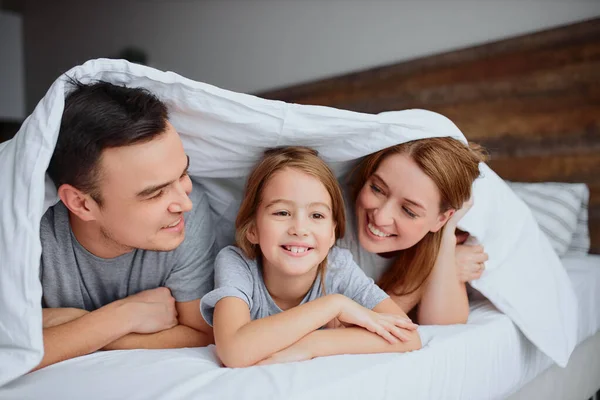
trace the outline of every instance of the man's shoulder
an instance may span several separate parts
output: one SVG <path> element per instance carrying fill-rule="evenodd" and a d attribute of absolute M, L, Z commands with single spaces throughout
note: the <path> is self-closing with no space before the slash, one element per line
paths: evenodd
<path fill-rule="evenodd" d="M 62 241 L 68 238 L 70 234 L 70 229 L 68 212 L 63 203 L 59 201 L 58 203 L 53 206 L 49 207 L 42 217 L 40 223 L 40 238 L 42 242 L 42 246 L 51 242 L 55 242 Z"/>

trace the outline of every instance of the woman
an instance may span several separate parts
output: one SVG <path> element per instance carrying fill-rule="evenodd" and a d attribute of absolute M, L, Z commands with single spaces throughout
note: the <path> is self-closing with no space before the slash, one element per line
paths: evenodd
<path fill-rule="evenodd" d="M 478 163 L 486 159 L 482 147 L 475 145 L 467 146 L 455 139 L 443 137 L 418 140 L 390 147 L 366 157 L 351 176 L 351 196 L 347 204 L 354 207 L 348 211 L 348 224 L 345 237 L 339 241 L 338 245 L 351 251 L 357 264 L 383 288 L 406 313 L 413 311 L 419 324 L 450 324 L 466 322 L 469 310 L 465 283 L 480 276 L 487 257 L 480 246 L 457 245 L 466 238 L 456 239 L 456 225 L 472 204 L 470 200 L 472 183 L 479 175 Z"/>

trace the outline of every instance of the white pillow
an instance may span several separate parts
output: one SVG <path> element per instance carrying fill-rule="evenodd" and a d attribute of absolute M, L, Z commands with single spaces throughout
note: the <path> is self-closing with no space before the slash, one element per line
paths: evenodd
<path fill-rule="evenodd" d="M 569 254 L 576 254 L 587 253 L 589 249 L 589 235 L 587 227 L 587 204 L 589 196 L 589 190 L 585 184 L 577 184 L 546 182 L 542 183 L 506 182 L 512 190 L 528 205 L 541 229 L 548 238 L 552 246 L 559 256 L 564 256 L 569 250 Z M 574 244 L 576 230 L 578 235 Z"/>
<path fill-rule="evenodd" d="M 340 176 L 349 170 L 361 157 L 394 144 L 427 137 L 450 136 L 465 142 L 464 136 L 450 120 L 438 114 L 422 110 L 411 110 L 370 115 L 323 107 L 290 104 L 227 91 L 165 72 L 119 60 L 93 60 L 71 70 L 67 74 L 85 83 L 99 79 L 133 87 L 145 87 L 165 101 L 170 110 L 170 121 L 180 134 L 190 161 L 190 174 L 204 186 L 219 226 L 234 225 L 235 211 L 245 177 L 265 148 L 286 145 L 304 145 L 314 147 Z M 45 173 L 57 139 L 67 86 L 61 77 L 56 81 L 14 138 L 0 147 L 0 231 L 0 381 L 1 385 L 31 370 L 43 356 L 39 272 L 40 257 L 39 222 L 48 205 L 55 200 L 55 189 L 45 187 Z M 491 257 L 483 277 L 473 285 L 514 321 L 531 341 L 560 365 L 565 365 L 574 347 L 577 326 L 575 296 L 562 265 L 525 205 L 490 168 L 482 164 L 483 177 L 474 186 L 475 204 L 464 219 L 463 227 L 477 237 Z"/>

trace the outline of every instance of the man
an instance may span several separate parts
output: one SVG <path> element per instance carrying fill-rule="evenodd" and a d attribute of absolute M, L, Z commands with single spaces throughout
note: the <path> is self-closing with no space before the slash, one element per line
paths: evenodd
<path fill-rule="evenodd" d="M 199 299 L 213 287 L 214 238 L 207 196 L 195 189 L 187 173 L 189 162 L 177 132 L 169 122 L 166 106 L 146 90 L 122 87 L 103 82 L 86 85 L 74 81 L 75 90 L 67 96 L 57 144 L 48 171 L 58 190 L 60 202 L 46 212 L 41 221 L 40 234 L 42 245 L 40 275 L 43 289 L 44 357 L 38 369 L 57 362 L 103 349 L 164 348 L 205 346 L 213 342 L 212 332 L 199 313 Z"/>

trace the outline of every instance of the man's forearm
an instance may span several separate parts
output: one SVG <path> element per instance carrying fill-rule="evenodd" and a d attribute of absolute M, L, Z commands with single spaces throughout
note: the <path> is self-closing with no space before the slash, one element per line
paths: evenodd
<path fill-rule="evenodd" d="M 120 304 L 113 303 L 66 323 L 43 328 L 44 356 L 40 363 L 34 370 L 62 361 L 94 352 L 100 349 L 130 332 L 127 315 Z"/>
<path fill-rule="evenodd" d="M 145 334 L 131 333 L 121 337 L 113 342 L 103 347 L 102 350 L 148 349 L 162 349 L 171 348 L 200 347 L 207 346 L 213 342 L 212 338 L 207 334 L 184 325 L 177 325 L 175 327 L 151 334 Z"/>
<path fill-rule="evenodd" d="M 408 333 L 410 337 L 409 341 L 391 344 L 379 336 L 362 328 L 352 327 L 353 328 L 319 330 L 311 333 L 292 346 L 302 346 L 306 349 L 312 357 L 318 357 L 345 354 L 361 354 L 384 353 L 396 352 L 401 353 L 420 349 L 422 344 L 417 331 Z"/>

